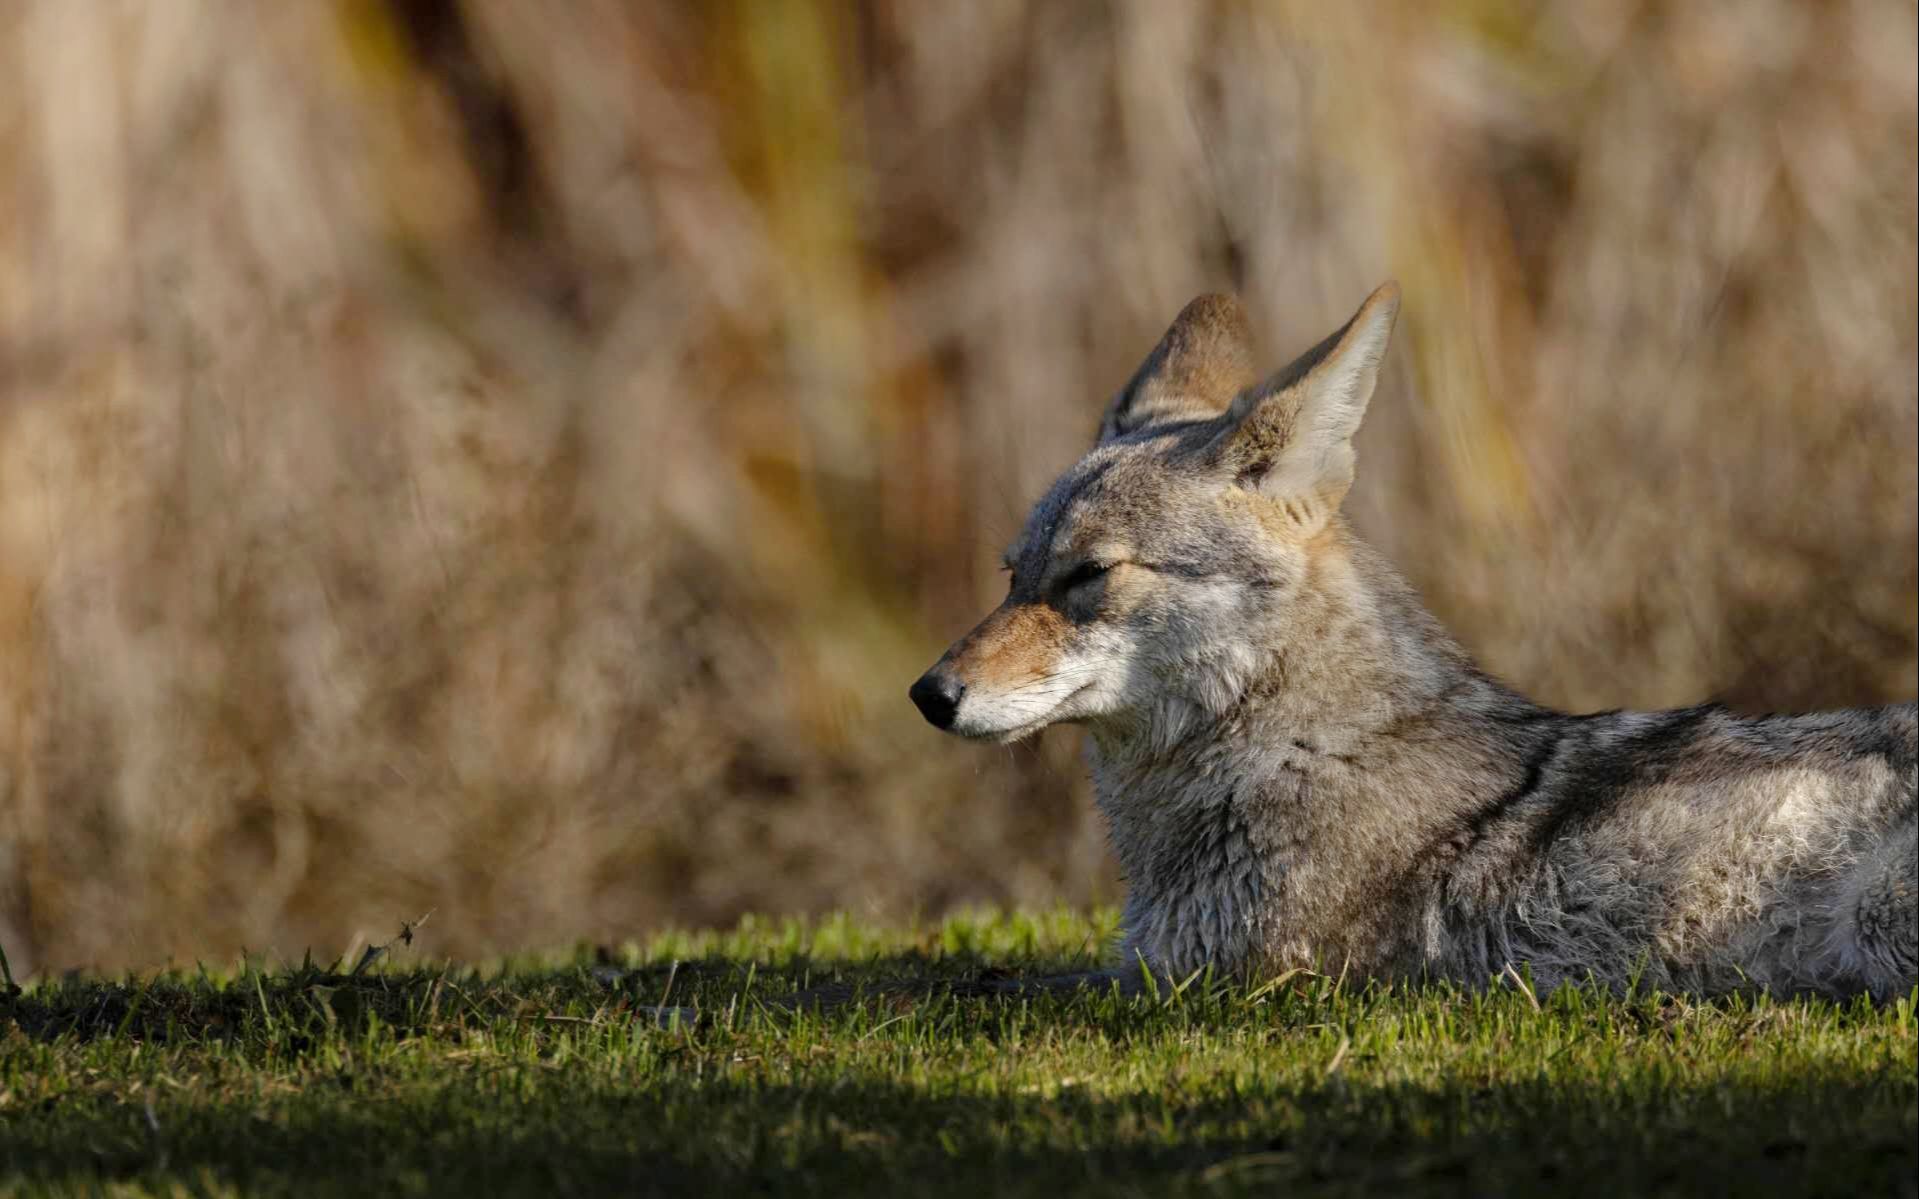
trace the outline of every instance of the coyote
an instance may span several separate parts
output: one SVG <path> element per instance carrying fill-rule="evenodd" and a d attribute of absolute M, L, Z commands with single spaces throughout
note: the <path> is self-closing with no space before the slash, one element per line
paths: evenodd
<path fill-rule="evenodd" d="M 1529 701 L 1479 670 L 1386 563 L 1355 536 L 1338 511 L 1354 475 L 1353 437 L 1369 402 L 1400 301 L 1388 282 L 1340 329 L 1263 383 L 1252 374 L 1246 318 L 1233 298 L 1206 295 L 1190 303 L 1105 413 L 1094 448 L 1042 497 L 1006 556 L 1010 595 L 913 685 L 909 697 L 933 726 L 969 738 L 1017 740 L 1058 722 L 1085 725 L 1098 805 L 1130 889 L 1122 917 L 1124 967 L 1112 979 L 1149 969 L 1178 978 L 1205 967 L 1249 977 L 1306 967 L 1382 979 L 1446 978 L 1474 986 L 1526 966 L 1537 989 L 1588 979 L 1704 994 L 1741 990 L 1891 998 L 1919 985 L 1919 824 L 1915 823 L 1918 723 L 1913 704 L 1796 716 L 1741 717 L 1710 704 L 1668 712 L 1559 713 Z"/>

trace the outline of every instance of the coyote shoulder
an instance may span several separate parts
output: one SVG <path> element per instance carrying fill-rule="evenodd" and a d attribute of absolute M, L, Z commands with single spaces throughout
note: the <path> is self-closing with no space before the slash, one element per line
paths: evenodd
<path fill-rule="evenodd" d="M 1537 986 L 1588 978 L 1709 994 L 1745 988 L 1888 998 L 1919 985 L 1919 842 L 1915 705 L 1751 718 L 1716 708 L 1568 715 L 1534 704 L 1477 669 L 1391 568 L 1352 533 L 1338 512 L 1354 473 L 1353 444 L 1396 318 L 1398 289 L 1387 283 L 1336 333 L 1262 383 L 1252 373 L 1245 319 L 1236 301 L 1211 295 L 1190 303 L 1105 414 L 1095 447 L 1040 499 L 1008 554 L 1009 596 L 914 684 L 911 697 L 933 725 L 966 737 L 1012 740 L 1064 721 L 1086 725 L 1097 799 L 1129 886 L 1121 953 L 1176 976 L 1207 966 L 1251 976 L 1310 966 L 1385 979 L 1444 977 L 1476 985 L 1509 967 L 1529 966 Z"/>

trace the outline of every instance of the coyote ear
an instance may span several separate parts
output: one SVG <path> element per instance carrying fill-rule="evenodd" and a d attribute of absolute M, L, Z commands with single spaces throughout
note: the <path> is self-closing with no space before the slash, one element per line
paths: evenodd
<path fill-rule="evenodd" d="M 1254 381 L 1247 319 L 1238 301 L 1230 296 L 1213 294 L 1195 298 L 1182 310 L 1155 349 L 1108 407 L 1098 434 L 1100 444 L 1158 423 L 1213 419 L 1227 407 L 1234 395 Z"/>
<path fill-rule="evenodd" d="M 1399 307 L 1399 288 L 1390 280 L 1374 291 L 1347 324 L 1268 380 L 1239 394 L 1221 420 L 1223 428 L 1214 444 L 1215 460 L 1232 471 L 1241 484 L 1298 507 L 1299 518 L 1317 522 L 1335 510 L 1352 482 L 1354 462 L 1351 440 L 1360 424 L 1373 391 Z"/>

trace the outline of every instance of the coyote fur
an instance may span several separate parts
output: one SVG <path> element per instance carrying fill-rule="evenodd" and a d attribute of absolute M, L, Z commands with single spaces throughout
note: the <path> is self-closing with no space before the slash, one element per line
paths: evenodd
<path fill-rule="evenodd" d="M 965 737 L 1011 741 L 1067 721 L 1085 726 L 1097 800 L 1130 890 L 1122 914 L 1124 969 L 1183 976 L 1206 967 L 1247 977 L 1304 967 L 1381 979 L 1447 978 L 1473 986 L 1526 966 L 1539 990 L 1582 979 L 1708 994 L 1739 990 L 1894 998 L 1919 984 L 1919 826 L 1915 822 L 1917 716 L 1913 704 L 1793 716 L 1742 717 L 1710 704 L 1668 712 L 1559 713 L 1529 701 L 1476 668 L 1391 567 L 1357 538 L 1338 512 L 1355 470 L 1352 440 L 1370 399 L 1400 301 L 1388 282 L 1339 330 L 1263 383 L 1252 373 L 1246 319 L 1234 299 L 1207 295 L 1190 303 L 1106 412 L 1094 448 L 1050 487 L 1007 554 L 1009 596 L 914 684 L 910 696 L 932 725 Z"/>

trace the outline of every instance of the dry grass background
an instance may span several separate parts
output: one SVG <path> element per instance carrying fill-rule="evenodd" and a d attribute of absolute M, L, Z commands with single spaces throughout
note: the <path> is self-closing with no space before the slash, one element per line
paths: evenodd
<path fill-rule="evenodd" d="M 19 971 L 341 947 L 433 908 L 434 949 L 456 954 L 831 905 L 878 913 L 1111 894 L 1113 884 L 1066 732 L 1011 753 L 941 740 L 904 703 L 907 682 L 997 596 L 994 556 L 1039 488 L 1085 446 L 1101 405 L 1191 293 L 1237 286 L 1280 365 L 1391 274 L 1407 286 L 1406 316 L 1362 446 L 1353 515 L 1490 667 L 1544 699 L 1578 708 L 1698 701 L 1790 708 L 1911 698 L 1916 686 L 1916 27 L 1911 0 L 1091 4 L 479 3 L 15 0 L 0 14 L 0 937 Z"/>

